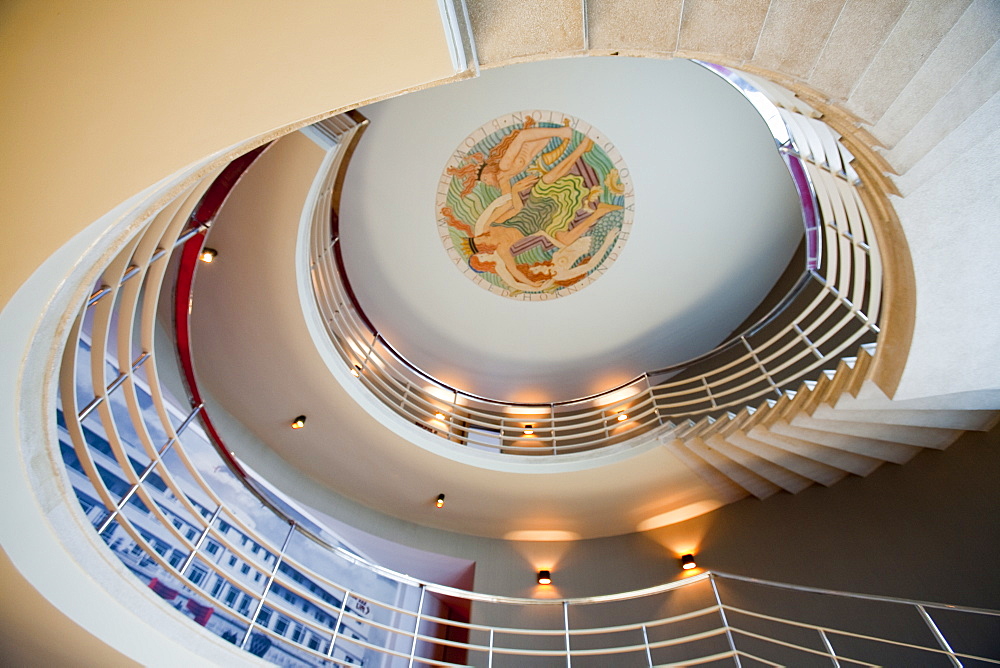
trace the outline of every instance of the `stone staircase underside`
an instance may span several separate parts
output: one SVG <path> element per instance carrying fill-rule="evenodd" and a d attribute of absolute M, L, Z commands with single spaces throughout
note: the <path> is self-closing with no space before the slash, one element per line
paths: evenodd
<path fill-rule="evenodd" d="M 1000 273 L 995 269 L 1000 243 L 995 230 L 1000 201 L 1000 33 L 1000 4 L 993 0 L 889 0 L 873 3 L 850 0 L 752 0 L 736 3 L 707 0 L 557 0 L 539 4 L 522 0 L 467 0 L 480 66 L 493 67 L 517 62 L 584 55 L 694 58 L 725 65 L 772 80 L 838 111 L 880 154 L 899 196 L 891 198 L 905 238 L 885 252 L 908 253 L 915 278 L 913 290 L 895 292 L 896 299 L 916 300 L 913 328 L 907 356 L 881 349 L 899 362 L 891 398 L 871 379 L 873 349 L 868 347 L 814 381 L 758 408 L 678 426 L 662 436 L 661 442 L 731 501 L 751 494 L 761 499 L 782 490 L 795 493 L 815 483 L 829 486 L 849 474 L 867 475 L 885 461 L 902 464 L 925 448 L 944 449 L 964 430 L 987 430 L 995 421 L 1000 397 Z"/>
<path fill-rule="evenodd" d="M 872 361 L 873 346 L 864 346 L 856 357 L 842 359 L 836 369 L 824 374 L 819 381 L 804 383 L 797 391 L 788 391 L 778 400 L 769 400 L 758 409 L 745 409 L 717 420 L 707 419 L 678 426 L 661 437 L 662 444 L 699 474 L 729 502 L 750 495 L 762 499 L 783 490 L 794 494 L 815 483 L 830 486 L 850 474 L 866 476 L 885 462 L 904 464 L 925 448 L 943 450 L 965 430 L 987 430 L 995 424 L 999 415 L 993 410 L 949 408 L 944 400 L 941 407 L 918 409 L 896 406 L 867 377 Z M 862 393 L 882 400 L 858 400 Z"/>

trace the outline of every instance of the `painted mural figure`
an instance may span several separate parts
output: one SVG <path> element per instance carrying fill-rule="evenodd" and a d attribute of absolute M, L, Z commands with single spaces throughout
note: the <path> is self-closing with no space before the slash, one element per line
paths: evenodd
<path fill-rule="evenodd" d="M 487 151 L 471 151 L 459 165 L 446 168 L 446 174 L 452 178 L 447 205 L 440 208 L 441 216 L 454 231 L 469 267 L 512 293 L 550 294 L 581 281 L 604 261 L 621 232 L 621 215 L 597 236 L 594 229 L 609 213 L 622 211 L 624 190 L 617 169 L 591 139 L 570 127 L 568 118 L 560 125 L 539 126 L 530 115 L 521 126 L 507 133 Z"/>

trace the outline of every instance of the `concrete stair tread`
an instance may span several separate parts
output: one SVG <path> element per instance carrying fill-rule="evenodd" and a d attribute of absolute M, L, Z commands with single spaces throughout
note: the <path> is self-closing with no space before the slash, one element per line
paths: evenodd
<path fill-rule="evenodd" d="M 795 426 L 859 437 L 868 437 L 926 448 L 943 449 L 952 443 L 963 431 L 933 427 L 920 427 L 850 421 L 841 419 L 838 411 L 831 406 L 824 404 L 818 407 L 811 416 L 805 413 L 795 416 L 790 422 Z"/>
<path fill-rule="evenodd" d="M 721 473 L 713 466 L 684 446 L 682 441 L 675 439 L 669 439 L 662 444 L 666 448 L 700 477 L 717 492 L 725 503 L 730 503 L 747 496 L 748 492 L 729 478 Z"/>
<path fill-rule="evenodd" d="M 766 498 L 781 490 L 778 486 L 761 477 L 713 448 L 700 438 L 693 438 L 685 441 L 684 446 L 718 470 L 728 478 L 754 496 L 760 499 Z"/>
<path fill-rule="evenodd" d="M 741 431 L 729 435 L 725 441 L 731 445 L 759 457 L 809 480 L 826 486 L 830 486 L 842 479 L 848 474 L 844 471 L 784 449 L 776 447 L 766 442 L 751 437 Z"/>
<path fill-rule="evenodd" d="M 726 457 L 766 480 L 790 493 L 797 493 L 812 485 L 813 481 L 784 468 L 778 464 L 733 445 L 720 436 L 716 435 L 703 440 L 707 445 Z"/>
<path fill-rule="evenodd" d="M 878 440 L 873 438 L 852 436 L 795 426 L 786 421 L 779 421 L 770 426 L 772 432 L 825 446 L 868 457 L 901 464 L 909 460 L 919 452 L 920 448 L 914 446 Z"/>
<path fill-rule="evenodd" d="M 758 425 L 747 433 L 750 437 L 789 451 L 800 456 L 817 461 L 845 472 L 861 476 L 867 476 L 882 464 L 882 460 L 821 445 L 799 438 L 776 433 L 764 427 Z"/>

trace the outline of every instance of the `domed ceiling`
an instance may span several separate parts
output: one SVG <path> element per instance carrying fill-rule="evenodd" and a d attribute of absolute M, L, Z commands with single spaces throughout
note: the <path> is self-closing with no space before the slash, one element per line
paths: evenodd
<path fill-rule="evenodd" d="M 691 62 L 592 58 L 514 66 L 481 74 L 481 78 L 406 95 L 361 110 L 371 121 L 348 168 L 340 213 L 341 240 L 348 273 L 364 310 L 390 341 L 414 362 L 445 382 L 498 398 L 545 401 L 603 390 L 648 369 L 684 360 L 718 344 L 758 306 L 787 265 L 803 235 L 796 195 L 764 122 L 740 94 L 716 76 Z M 653 442 L 608 453 L 532 458 L 471 451 L 428 434 L 375 400 L 347 373 L 329 341 L 315 338 L 303 250 L 302 208 L 325 153 L 301 133 L 293 133 L 267 150 L 240 180 L 209 233 L 220 259 L 198 270 L 191 323 L 196 368 L 211 415 L 238 456 L 252 449 L 268 479 L 293 495 L 309 486 L 302 477 L 388 516 L 454 532 L 514 539 L 588 538 L 632 532 L 686 519 L 724 504 L 722 496 L 669 451 Z M 564 237 L 604 205 L 628 207 L 632 202 L 613 200 L 618 183 L 634 192 L 634 216 L 611 249 L 618 259 L 597 268 L 598 278 L 558 298 L 520 300 L 482 288 L 459 268 L 442 238 L 438 190 L 449 167 L 460 166 L 463 142 L 485 126 L 522 113 L 554 130 L 576 124 L 611 159 L 602 176 L 587 175 L 572 153 L 586 141 L 572 134 L 524 152 L 543 172 L 574 164 L 554 177 L 578 174 L 586 191 L 573 200 L 573 221 L 541 224 L 523 236 L 547 234 L 558 251 L 578 241 Z M 606 239 L 597 237 L 574 264 L 599 256 Z M 300 413 L 310 416 L 307 429 L 290 430 L 287 423 Z M 438 512 L 432 502 L 443 491 L 449 504 Z M 536 192 L 532 183 L 520 192 L 523 204 Z"/>
<path fill-rule="evenodd" d="M 678 363 L 711 349 L 733 331 L 767 295 L 803 237 L 796 194 L 765 124 L 744 97 L 711 72 L 692 62 L 610 58 L 549 61 L 486 71 L 477 79 L 402 96 L 361 109 L 371 122 L 353 158 L 344 184 L 340 227 L 347 272 L 364 311 L 386 339 L 412 363 L 449 386 L 501 400 L 546 403 L 602 392 L 647 371 Z M 558 214 L 539 223 L 531 217 L 547 207 Z M 543 193 L 561 187 L 562 200 Z M 501 189 L 497 171 L 507 180 Z"/>

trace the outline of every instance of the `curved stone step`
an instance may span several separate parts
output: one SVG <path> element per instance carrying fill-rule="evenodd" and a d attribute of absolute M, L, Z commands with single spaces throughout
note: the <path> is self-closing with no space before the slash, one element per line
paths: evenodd
<path fill-rule="evenodd" d="M 997 415 L 996 411 L 953 411 L 919 410 L 887 408 L 871 409 L 841 409 L 839 401 L 835 408 L 837 418 L 854 422 L 937 428 L 944 429 L 986 431 L 996 422 Z"/>
<path fill-rule="evenodd" d="M 833 407 L 823 404 L 811 415 L 800 413 L 791 420 L 791 425 L 851 436 L 875 438 L 881 440 L 907 444 L 923 448 L 944 449 L 958 438 L 962 431 L 932 427 L 917 427 L 849 421 L 842 419 Z"/>
<path fill-rule="evenodd" d="M 820 445 L 813 442 L 794 437 L 776 433 L 762 426 L 758 425 L 748 432 L 749 437 L 756 439 L 798 455 L 859 476 L 867 476 L 882 464 L 882 460 Z"/>
<path fill-rule="evenodd" d="M 683 442 L 677 439 L 664 441 L 663 446 L 685 464 L 714 489 L 724 503 L 730 503 L 747 496 L 748 492 L 703 459 L 684 446 Z"/>
<path fill-rule="evenodd" d="M 844 471 L 830 466 L 815 460 L 797 454 L 787 449 L 779 448 L 761 440 L 752 438 L 742 431 L 727 435 L 726 442 L 742 450 L 753 454 L 782 468 L 795 473 L 802 477 L 825 486 L 829 486 L 841 480 L 848 474 Z"/>
<path fill-rule="evenodd" d="M 840 434 L 795 426 L 786 421 L 779 421 L 769 426 L 772 432 L 825 446 L 864 456 L 900 464 L 907 462 L 920 451 L 919 447 L 879 440 L 867 437 L 848 436 Z"/>
<path fill-rule="evenodd" d="M 715 435 L 703 440 L 707 446 L 765 480 L 790 493 L 797 493 L 812 485 L 813 481 L 784 468 L 776 463 L 735 446 L 721 436 Z"/>
<path fill-rule="evenodd" d="M 779 487 L 765 479 L 716 450 L 707 444 L 700 438 L 694 438 L 685 441 L 684 446 L 742 488 L 759 499 L 764 499 L 780 491 Z"/>

